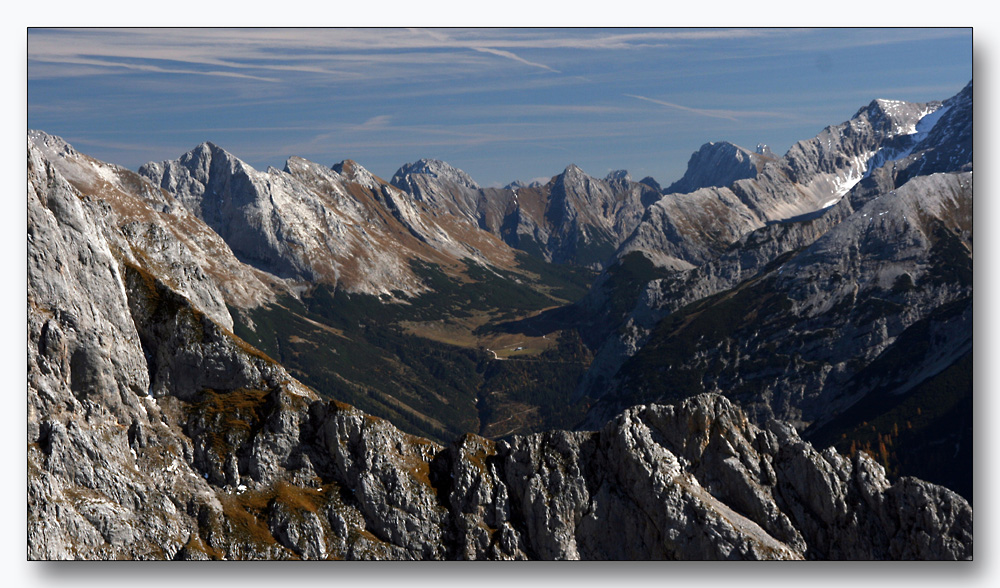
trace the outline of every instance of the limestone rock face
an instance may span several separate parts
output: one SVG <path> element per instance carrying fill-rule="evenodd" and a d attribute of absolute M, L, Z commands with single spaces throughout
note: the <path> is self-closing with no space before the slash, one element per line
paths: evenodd
<path fill-rule="evenodd" d="M 244 307 L 257 305 L 273 299 L 277 293 L 287 292 L 287 286 L 272 276 L 256 271 L 240 262 L 220 236 L 189 212 L 172 196 L 154 187 L 133 172 L 117 166 L 98 161 L 78 152 L 60 138 L 32 130 L 29 134 L 29 148 L 38 162 L 45 162 L 79 193 L 81 205 L 86 208 L 111 250 L 129 265 L 149 268 L 214 320 L 228 328 L 233 326 L 226 304 Z"/>
<path fill-rule="evenodd" d="M 204 386 L 278 388 L 296 397 L 313 393 L 293 382 L 281 367 L 246 345 L 151 273 L 159 266 L 133 267 L 132 258 L 111 248 L 100 220 L 86 200 L 37 149 L 29 146 L 28 223 L 28 520 L 29 557 L 40 559 L 170 558 L 184 548 L 197 551 L 199 518 L 222 510 L 219 496 L 210 483 L 225 480 L 224 466 L 233 462 L 216 449 L 205 453 L 197 435 L 190 433 L 186 399 L 204 400 Z M 238 428 L 223 434 L 240 436 Z M 208 471 L 213 462 L 221 469 Z"/>

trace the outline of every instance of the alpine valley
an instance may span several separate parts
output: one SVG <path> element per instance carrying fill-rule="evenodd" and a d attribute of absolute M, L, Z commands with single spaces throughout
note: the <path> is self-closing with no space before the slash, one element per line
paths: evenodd
<path fill-rule="evenodd" d="M 350 159 L 331 166 L 291 157 L 282 169 L 256 170 L 212 142 L 133 171 L 86 156 L 55 135 L 27 132 L 27 540 L 31 559 L 972 559 L 973 482 L 972 82 L 942 102 L 915 103 L 878 99 L 779 156 L 762 144 L 751 150 L 726 142 L 707 143 L 691 156 L 685 176 L 663 189 L 652 177 L 636 181 L 624 170 L 597 179 L 573 164 L 547 181 L 485 189 L 464 172 L 436 159 L 407 163 L 387 182 Z"/>

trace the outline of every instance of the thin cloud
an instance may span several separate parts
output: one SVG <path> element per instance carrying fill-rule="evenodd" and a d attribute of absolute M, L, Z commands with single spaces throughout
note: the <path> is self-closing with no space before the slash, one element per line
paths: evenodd
<path fill-rule="evenodd" d="M 778 113 L 763 111 L 745 111 L 714 109 L 698 109 L 639 95 L 627 94 L 622 94 L 625 96 L 653 103 L 691 113 L 707 117 L 724 119 L 736 122 L 740 122 L 739 117 L 772 117 L 781 118 L 787 116 Z"/>
<path fill-rule="evenodd" d="M 688 43 L 750 37 L 795 35 L 795 31 L 777 31 L 761 29 L 675 30 L 641 30 L 621 32 L 551 29 L 501 29 L 494 29 L 220 29 L 70 29 L 66 30 L 36 29 L 29 31 L 29 60 L 36 62 L 75 64 L 92 63 L 100 67 L 201 75 L 213 75 L 273 82 L 275 72 L 316 74 L 322 76 L 365 78 L 406 77 L 414 75 L 413 64 L 427 63 L 451 67 L 454 72 L 479 70 L 482 64 L 461 56 L 469 50 L 489 54 L 554 73 L 562 73 L 546 63 L 526 59 L 519 54 L 520 49 L 560 50 L 626 50 L 678 42 Z M 45 72 L 33 71 L 31 75 L 66 75 L 73 72 L 53 69 Z M 154 65 L 142 66 L 132 65 L 138 60 L 155 60 Z M 180 64 L 213 68 L 208 72 Z M 176 62 L 170 68 L 155 64 L 164 62 Z"/>
<path fill-rule="evenodd" d="M 517 52 L 522 49 L 563 50 L 628 50 L 682 43 L 686 44 L 755 38 L 792 39 L 801 41 L 803 36 L 815 36 L 817 32 L 792 29 L 704 29 L 611 31 L 567 29 L 504 29 L 207 29 L 71 29 L 67 30 L 35 29 L 29 31 L 29 58 L 55 60 L 97 56 L 108 59 L 153 59 L 245 70 L 254 69 L 337 75 L 356 75 L 368 73 L 364 65 L 368 61 L 410 63 L 416 60 L 461 62 L 461 51 L 471 50 L 491 54 L 556 73 L 560 71 L 546 64 L 525 59 Z M 851 44 L 894 41 L 899 38 L 954 34 L 950 32 L 891 31 L 889 35 L 856 34 L 838 42 Z M 327 69 L 322 62 L 341 63 L 346 60 L 357 60 L 359 69 L 348 71 Z M 424 51 L 415 57 L 413 51 Z"/>
<path fill-rule="evenodd" d="M 366 131 L 379 130 L 387 128 L 392 118 L 390 115 L 379 115 L 370 118 L 361 124 L 351 127 L 351 130 L 356 131 Z"/>
<path fill-rule="evenodd" d="M 552 141 L 571 141 L 609 139 L 633 136 L 637 128 L 648 129 L 651 125 L 647 122 L 628 124 L 616 122 L 568 126 L 552 123 L 513 123 L 505 122 L 455 125 L 393 125 L 391 134 L 381 133 L 371 133 L 353 134 L 360 126 L 337 125 L 321 129 L 312 138 L 282 146 L 283 151 L 298 154 L 337 147 L 342 148 L 349 143 L 351 150 L 392 150 L 404 147 L 465 147 L 504 143 L 531 144 L 544 148 L 573 151 L 566 147 L 553 145 Z"/>
<path fill-rule="evenodd" d="M 46 63 L 73 64 L 86 65 L 116 69 L 123 69 L 139 71 L 150 73 L 158 73 L 213 76 L 249 79 L 274 83 L 282 81 L 275 78 L 269 78 L 234 72 L 213 70 L 209 71 L 161 67 L 149 64 L 142 64 L 108 61 L 97 59 L 75 58 L 57 59 L 37 58 L 38 61 Z"/>
<path fill-rule="evenodd" d="M 484 47 L 473 47 L 472 49 L 480 52 L 487 53 L 503 57 L 531 66 L 547 70 L 556 73 L 560 73 L 558 70 L 543 64 L 527 60 L 509 51 L 495 49 Z"/>
<path fill-rule="evenodd" d="M 453 47 L 457 46 L 520 49 L 528 48 L 543 49 L 629 50 L 640 47 L 658 46 L 675 42 L 705 41 L 776 36 L 786 36 L 796 31 L 789 29 L 745 29 L 663 30 L 658 29 L 621 33 L 609 33 L 598 30 L 566 30 L 557 28 L 520 30 L 500 29 L 449 29 L 449 34 L 433 29 L 410 29 L 411 36 L 398 36 L 388 35 L 380 37 L 379 42 L 400 48 L 427 47 Z"/>
<path fill-rule="evenodd" d="M 618 114 L 630 112 L 632 109 L 624 106 L 600 105 L 545 104 L 490 104 L 486 105 L 463 105 L 462 113 L 467 116 L 492 117 L 502 116 L 537 117 L 580 116 Z M 450 105 L 441 108 L 452 108 Z"/>

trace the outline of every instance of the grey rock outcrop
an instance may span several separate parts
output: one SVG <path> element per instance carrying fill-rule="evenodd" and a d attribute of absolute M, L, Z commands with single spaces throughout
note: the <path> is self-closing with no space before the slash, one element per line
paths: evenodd
<path fill-rule="evenodd" d="M 242 347 L 232 335 L 149 272 L 159 270 L 156 264 L 139 269 L 104 237 L 105 228 L 77 189 L 36 149 L 29 144 L 28 225 L 28 534 L 29 556 L 34 559 L 62 559 L 169 558 L 198 536 L 198 513 L 220 510 L 219 497 L 207 482 L 208 473 L 191 467 L 199 448 L 183 430 L 183 419 L 171 412 L 177 405 L 175 399 L 197 394 L 201 385 L 240 382 L 256 386 L 284 386 L 288 393 L 312 395 L 304 387 L 294 384 L 281 368 L 248 346 Z M 148 329 L 171 330 L 175 355 L 161 353 L 149 346 Z M 171 396 L 152 396 L 167 379 Z M 151 371 L 150 364 L 166 356 L 173 362 Z"/>
<path fill-rule="evenodd" d="M 132 265 L 147 267 L 155 271 L 178 292 L 218 323 L 230 329 L 233 324 L 226 303 L 243 307 L 259 305 L 288 290 L 287 285 L 271 276 L 242 264 L 222 239 L 169 194 L 154 187 L 133 172 L 112 164 L 101 162 L 80 153 L 61 139 L 38 131 L 29 131 L 29 144 L 38 166 L 49 165 L 71 186 L 79 191 L 82 205 L 88 210 L 111 249 Z"/>

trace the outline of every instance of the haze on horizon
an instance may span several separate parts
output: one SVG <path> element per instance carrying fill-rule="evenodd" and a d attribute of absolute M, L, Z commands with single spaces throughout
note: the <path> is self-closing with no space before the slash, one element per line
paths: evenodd
<path fill-rule="evenodd" d="M 919 102 L 949 98 L 973 78 L 971 28 L 812 29 L 399 29 L 33 29 L 28 30 L 28 127 L 58 135 L 89 155 L 133 169 L 146 162 L 173 159 L 204 141 L 212 141 L 258 169 L 281 166 L 293 154 L 327 165 L 351 158 L 386 180 L 403 164 L 422 158 L 441 159 L 467 172 L 483 187 L 552 177 L 572 162 L 597 177 L 626 168 L 635 180 L 650 175 L 665 186 L 682 176 L 689 156 L 707 141 L 731 141 L 749 149 L 766 142 L 777 155 L 828 126 L 846 120 L 875 97 Z"/>

